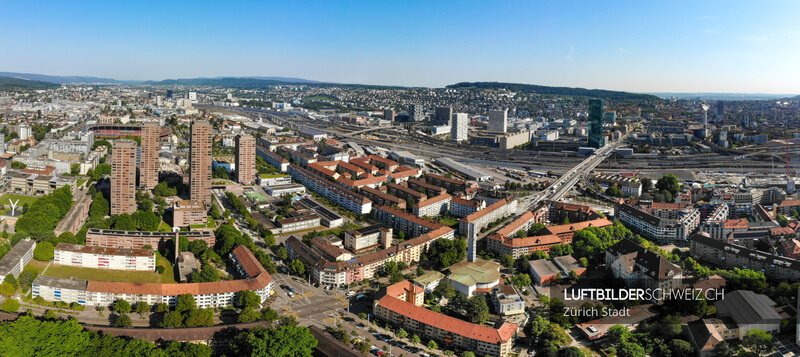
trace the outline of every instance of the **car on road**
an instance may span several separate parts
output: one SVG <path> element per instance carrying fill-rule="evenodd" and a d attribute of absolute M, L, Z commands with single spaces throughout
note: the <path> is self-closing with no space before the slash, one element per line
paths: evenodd
<path fill-rule="evenodd" d="M 296 295 L 291 292 L 287 292 L 287 295 L 291 298 L 295 296 Z"/>
<path fill-rule="evenodd" d="M 347 294 L 348 297 L 351 297 L 355 295 L 355 291 L 349 291 Z"/>

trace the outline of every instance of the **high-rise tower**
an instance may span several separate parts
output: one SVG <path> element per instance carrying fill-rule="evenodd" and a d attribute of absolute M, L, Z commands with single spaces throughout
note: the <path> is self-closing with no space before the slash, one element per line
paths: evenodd
<path fill-rule="evenodd" d="M 199 201 L 210 204 L 211 200 L 212 156 L 212 125 L 207 121 L 196 121 L 192 123 L 190 130 L 190 137 L 191 143 L 190 150 L 190 200 Z"/>
<path fill-rule="evenodd" d="M 603 101 L 598 99 L 589 100 L 589 116 L 590 128 L 588 140 L 588 147 L 599 148 L 605 146 L 605 139 L 602 134 L 603 116 Z"/>
<path fill-rule="evenodd" d="M 507 129 L 507 110 L 494 110 L 488 112 L 488 129 L 489 131 L 506 133 Z"/>
<path fill-rule="evenodd" d="M 433 125 L 438 126 L 450 126 L 453 114 L 453 109 L 451 105 L 447 107 L 437 107 L 435 111 L 435 116 L 434 120 Z"/>
<path fill-rule="evenodd" d="M 135 198 L 136 186 L 136 142 L 128 139 L 119 139 L 114 142 L 111 160 L 112 169 L 111 174 L 110 203 L 110 214 L 115 215 L 124 213 L 133 214 L 136 210 L 136 202 Z"/>
<path fill-rule="evenodd" d="M 249 134 L 237 135 L 235 141 L 235 164 L 238 182 L 243 183 L 251 183 L 256 175 L 255 160 L 255 138 Z"/>
<path fill-rule="evenodd" d="M 158 184 L 159 164 L 159 140 L 160 128 L 156 122 L 148 122 L 143 124 L 141 131 L 141 156 L 139 180 L 139 185 L 146 188 L 152 189 Z"/>
<path fill-rule="evenodd" d="M 456 113 L 452 115 L 451 132 L 451 140 L 461 142 L 468 139 L 468 131 L 469 119 L 467 113 Z"/>

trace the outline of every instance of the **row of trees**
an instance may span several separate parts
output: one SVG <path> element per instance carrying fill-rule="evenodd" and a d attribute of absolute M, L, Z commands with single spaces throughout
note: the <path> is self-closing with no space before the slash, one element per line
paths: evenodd
<path fill-rule="evenodd" d="M 24 215 L 17 222 L 15 228 L 17 232 L 22 232 L 26 233 L 38 241 L 43 241 L 46 236 L 55 236 L 51 233 L 55 228 L 60 220 L 64 217 L 74 202 L 70 186 L 65 186 L 55 190 L 50 194 L 41 197 L 31 204 Z"/>

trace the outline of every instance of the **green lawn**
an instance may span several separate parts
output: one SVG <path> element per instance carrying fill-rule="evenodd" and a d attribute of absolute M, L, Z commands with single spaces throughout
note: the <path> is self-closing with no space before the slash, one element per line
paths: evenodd
<path fill-rule="evenodd" d="M 78 179 L 76 185 L 78 187 L 80 187 L 88 180 L 84 179 Z"/>
<path fill-rule="evenodd" d="M 15 201 L 19 200 L 17 204 L 17 212 L 21 212 L 22 208 L 25 204 L 29 205 L 38 200 L 38 197 L 34 197 L 22 195 L 14 194 L 5 194 L 2 196 L 0 196 L 0 202 L 6 209 L 2 211 L 2 214 L 10 214 L 11 210 L 11 205 L 9 199 Z"/>
<path fill-rule="evenodd" d="M 102 281 L 131 282 L 150 283 L 177 283 L 174 279 L 173 269 L 171 265 L 167 260 L 157 253 L 157 265 L 163 265 L 166 269 L 163 275 L 155 272 L 143 271 L 133 271 L 119 270 L 99 269 L 76 267 L 61 265 L 51 264 L 43 274 L 47 276 L 63 278 L 67 278 L 75 277 L 79 279 Z M 36 262 L 38 269 L 38 264 L 43 262 Z M 29 265 L 34 264 L 33 260 Z"/>
<path fill-rule="evenodd" d="M 453 225 L 460 224 L 458 223 L 460 222 L 450 218 L 444 218 L 440 219 L 439 223 L 449 227 L 452 227 Z"/>
<path fill-rule="evenodd" d="M 172 227 L 168 224 L 166 222 L 162 221 L 160 226 L 159 227 L 159 231 L 162 232 L 172 232 Z"/>

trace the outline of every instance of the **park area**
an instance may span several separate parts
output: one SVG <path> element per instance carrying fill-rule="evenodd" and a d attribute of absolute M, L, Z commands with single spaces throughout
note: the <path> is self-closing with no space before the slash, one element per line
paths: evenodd
<path fill-rule="evenodd" d="M 11 211 L 11 204 L 9 200 L 16 202 L 19 200 L 17 204 L 17 212 L 21 212 L 24 205 L 30 205 L 38 199 L 38 197 L 34 197 L 16 194 L 8 193 L 0 196 L 0 203 L 4 209 L 0 210 L 0 214 L 5 215 L 10 215 Z"/>
<path fill-rule="evenodd" d="M 78 267 L 63 265 L 51 264 L 47 267 L 48 262 L 42 262 L 33 260 L 27 265 L 38 270 L 41 275 L 68 279 L 72 277 L 87 280 L 144 283 L 176 283 L 174 277 L 173 268 L 167 259 L 156 253 L 156 264 L 166 267 L 164 273 L 160 274 L 154 271 L 143 271 L 121 270 L 99 269 Z"/>

